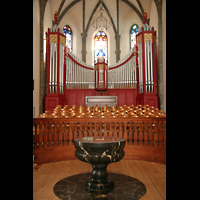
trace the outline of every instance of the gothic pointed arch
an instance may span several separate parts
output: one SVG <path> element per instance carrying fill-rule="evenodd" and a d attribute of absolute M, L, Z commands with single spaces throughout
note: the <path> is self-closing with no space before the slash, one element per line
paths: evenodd
<path fill-rule="evenodd" d="M 89 26 L 94 15 L 96 11 L 101 3 L 101 0 L 99 0 L 90 16 L 90 17 L 87 24 L 87 25 L 85 30 L 86 34 L 89 28 Z M 112 24 L 112 26 L 114 30 L 115 34 L 117 34 L 116 26 L 115 26 L 112 16 L 111 16 L 109 11 L 104 2 L 102 0 L 102 5 L 106 11 Z"/>
<path fill-rule="evenodd" d="M 138 15 L 142 22 L 143 22 L 143 16 L 141 12 L 130 2 L 127 0 L 122 0 L 122 1 L 131 7 Z"/>
<path fill-rule="evenodd" d="M 63 17 L 70 8 L 72 7 L 77 3 L 81 1 L 82 0 L 75 0 L 71 2 L 62 12 L 59 16 L 58 23 L 59 24 Z"/>

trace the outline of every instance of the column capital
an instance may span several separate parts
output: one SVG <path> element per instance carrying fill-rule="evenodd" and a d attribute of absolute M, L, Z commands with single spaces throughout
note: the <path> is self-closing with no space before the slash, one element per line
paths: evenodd
<path fill-rule="evenodd" d="M 115 39 L 119 40 L 121 37 L 121 35 L 117 34 L 115 35 Z"/>
<path fill-rule="evenodd" d="M 84 33 L 81 33 L 82 38 L 83 37 L 87 37 L 87 33 L 86 32 L 82 32 Z"/>

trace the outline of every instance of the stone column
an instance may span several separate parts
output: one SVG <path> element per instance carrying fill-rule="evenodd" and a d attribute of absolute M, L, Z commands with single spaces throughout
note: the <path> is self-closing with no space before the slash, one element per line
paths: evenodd
<path fill-rule="evenodd" d="M 120 59 L 120 52 L 121 54 L 120 45 L 120 40 L 121 36 L 118 34 L 115 35 L 116 43 L 116 52 L 115 50 L 116 57 L 116 61 L 117 63 Z"/>
<path fill-rule="evenodd" d="M 40 10 L 40 87 L 39 91 L 40 95 L 39 102 L 39 114 L 42 114 L 44 109 L 44 99 L 45 93 L 44 95 L 45 84 L 44 82 L 45 78 L 44 69 L 43 52 L 43 23 L 45 8 L 46 4 L 48 0 L 39 0 Z"/>
<path fill-rule="evenodd" d="M 163 64 L 162 47 L 163 49 L 162 44 L 162 1 L 159 1 L 159 4 L 157 5 L 158 19 L 158 92 L 160 103 L 160 109 L 163 110 L 164 110 L 164 106 L 163 93 L 164 88 L 163 87 Z"/>
<path fill-rule="evenodd" d="M 86 46 L 86 41 L 87 33 L 83 32 L 85 33 L 81 33 L 82 39 L 82 52 L 81 50 L 82 57 L 82 61 L 86 62 L 86 53 L 87 55 Z"/>

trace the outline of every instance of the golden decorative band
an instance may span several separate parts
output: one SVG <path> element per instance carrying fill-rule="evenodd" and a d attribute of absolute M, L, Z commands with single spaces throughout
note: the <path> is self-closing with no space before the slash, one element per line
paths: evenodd
<path fill-rule="evenodd" d="M 64 44 L 62 45 L 65 46 L 65 37 L 60 35 L 60 44 Z"/>
<path fill-rule="evenodd" d="M 147 43 L 145 42 L 150 41 L 152 44 L 152 33 L 144 33 L 144 42 Z"/>
<path fill-rule="evenodd" d="M 138 36 L 137 39 L 137 44 L 142 43 L 142 34 Z"/>
<path fill-rule="evenodd" d="M 58 39 L 57 34 L 50 34 L 50 45 L 53 41 L 54 42 L 57 44 L 58 43 Z"/>

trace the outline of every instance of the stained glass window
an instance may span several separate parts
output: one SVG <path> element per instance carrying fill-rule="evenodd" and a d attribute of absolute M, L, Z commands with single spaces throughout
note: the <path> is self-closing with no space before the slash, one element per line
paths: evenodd
<path fill-rule="evenodd" d="M 107 55 L 107 35 L 102 31 L 100 31 L 95 35 L 94 40 L 94 55 L 95 53 L 94 57 L 97 62 L 98 57 L 104 57 L 104 58 L 106 62 L 108 58 Z"/>
<path fill-rule="evenodd" d="M 137 24 L 133 24 L 133 25 L 130 30 L 130 42 L 131 40 L 130 44 L 130 48 L 133 49 L 133 48 L 136 44 L 136 34 L 138 33 L 139 29 Z"/>
<path fill-rule="evenodd" d="M 66 36 L 66 47 L 70 49 L 71 52 L 72 50 L 72 28 L 71 30 L 70 26 L 66 25 L 63 27 L 63 31 Z"/>

